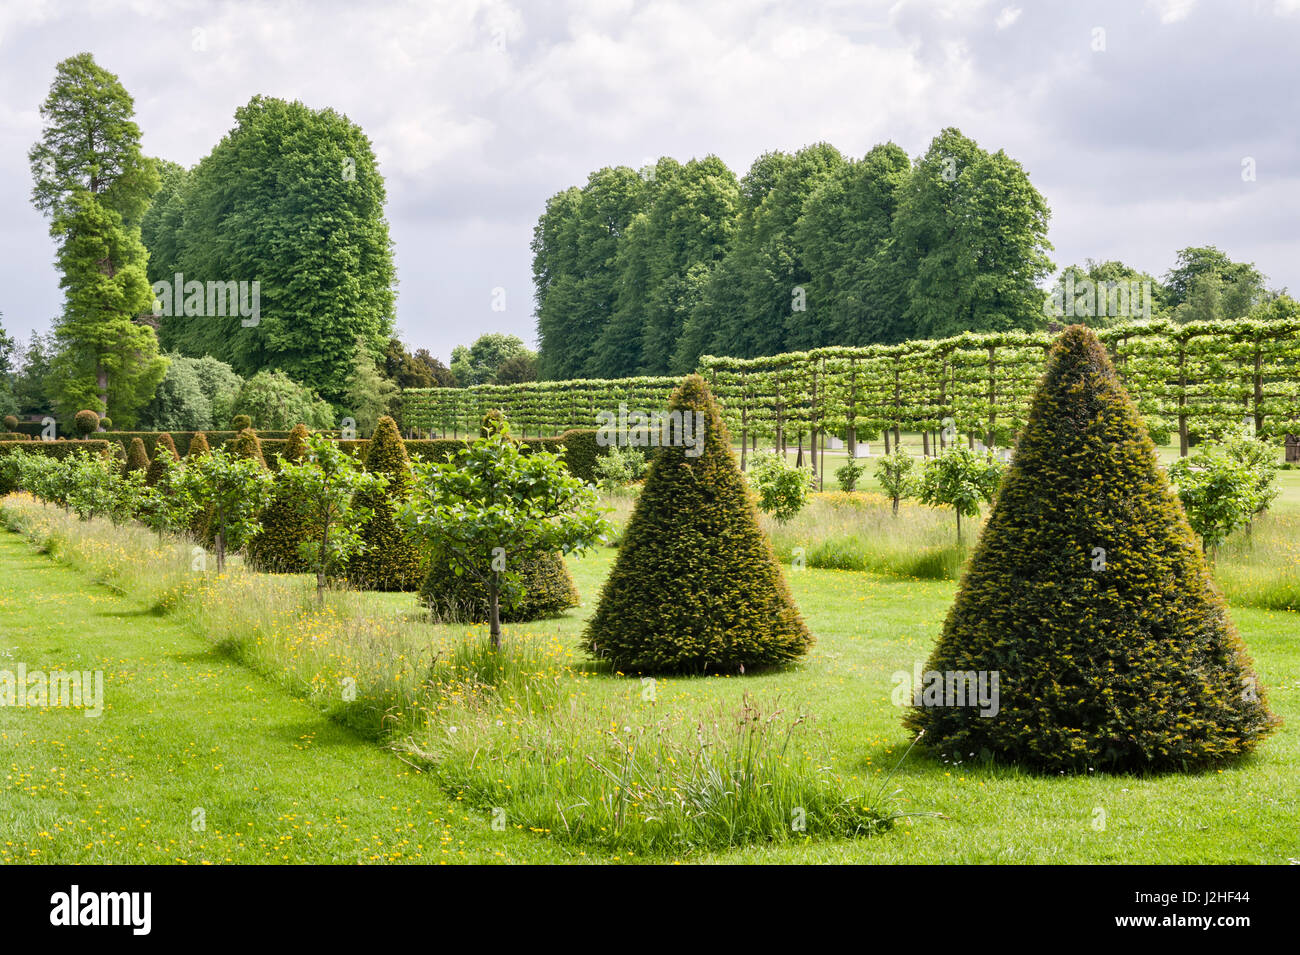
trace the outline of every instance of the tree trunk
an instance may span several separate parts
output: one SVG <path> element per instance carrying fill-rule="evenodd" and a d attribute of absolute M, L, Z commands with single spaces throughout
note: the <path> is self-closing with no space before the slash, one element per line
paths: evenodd
<path fill-rule="evenodd" d="M 224 572 L 225 549 L 224 530 L 218 530 L 215 535 L 215 549 L 217 568 L 218 573 Z"/>
<path fill-rule="evenodd" d="M 490 644 L 494 650 L 501 650 L 501 637 L 499 611 L 500 581 L 499 573 L 494 572 L 490 575 L 488 583 L 490 608 L 489 609 Z"/>
<path fill-rule="evenodd" d="M 326 580 L 325 569 L 328 542 L 329 528 L 327 521 L 323 530 L 317 561 L 316 575 L 317 579 L 316 596 L 318 605 L 323 605 L 324 593 Z"/>
<path fill-rule="evenodd" d="M 961 515 L 960 510 L 956 510 L 957 535 L 957 539 L 959 546 L 962 542 L 962 534 Z"/>
<path fill-rule="evenodd" d="M 99 399 L 107 414 L 108 404 L 108 374 L 106 369 L 101 365 L 97 365 L 97 386 Z"/>

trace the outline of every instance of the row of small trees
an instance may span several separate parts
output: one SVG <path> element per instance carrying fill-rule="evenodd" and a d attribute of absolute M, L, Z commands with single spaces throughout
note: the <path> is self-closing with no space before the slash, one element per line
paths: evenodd
<path fill-rule="evenodd" d="M 119 524 L 136 519 L 159 533 L 187 534 L 213 548 L 218 573 L 224 571 L 229 553 L 240 551 L 258 569 L 314 573 L 318 601 L 331 581 L 342 579 L 370 589 L 416 590 L 424 577 L 473 579 L 483 587 L 492 643 L 500 646 L 501 597 L 521 589 L 521 571 L 542 558 L 591 546 L 606 530 L 590 486 L 570 474 L 559 456 L 541 451 L 524 452 L 500 416 L 485 420 L 482 436 L 444 462 L 410 461 L 392 418 L 382 419 L 361 463 L 345 452 L 336 440 L 298 425 L 291 433 L 275 475 L 267 468 L 256 433 L 246 427 L 227 446 L 212 451 L 201 433 L 195 436 L 186 460 L 181 461 L 168 434 L 161 434 L 153 461 L 137 436 L 123 457 L 82 451 L 60 459 L 30 452 L 7 457 L 16 485 L 87 520 L 103 516 Z"/>

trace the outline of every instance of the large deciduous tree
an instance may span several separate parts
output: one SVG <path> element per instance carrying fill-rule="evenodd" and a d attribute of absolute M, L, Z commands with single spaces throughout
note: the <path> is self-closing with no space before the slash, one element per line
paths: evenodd
<path fill-rule="evenodd" d="M 193 356 L 211 355 L 231 364 L 244 377 L 265 369 L 278 369 L 334 401 L 343 399 L 360 337 L 374 355 L 383 352 L 393 330 L 395 274 L 388 225 L 384 215 L 385 187 L 369 140 L 358 126 L 333 109 L 314 110 L 300 103 L 257 95 L 235 113 L 236 125 L 187 177 L 176 177 L 177 196 L 160 211 L 157 235 L 169 233 L 180 249 L 168 268 L 182 273 L 186 282 L 257 282 L 260 293 L 256 320 L 241 315 L 163 316 L 159 329 L 165 346 Z M 177 241 L 175 200 L 184 204 L 178 216 L 184 232 Z M 156 279 L 173 281 L 173 275 L 159 272 Z"/>

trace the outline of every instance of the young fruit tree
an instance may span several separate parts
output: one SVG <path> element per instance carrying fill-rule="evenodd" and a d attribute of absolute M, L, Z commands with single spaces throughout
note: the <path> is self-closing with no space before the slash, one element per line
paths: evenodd
<path fill-rule="evenodd" d="M 912 495 L 916 489 L 916 462 L 914 457 L 896 446 L 890 453 L 883 456 L 877 462 L 874 473 L 882 488 L 891 499 L 893 514 L 897 515 L 901 500 Z"/>
<path fill-rule="evenodd" d="M 267 471 L 253 459 L 242 457 L 220 448 L 200 456 L 191 457 L 181 476 L 180 489 L 195 505 L 195 512 L 206 512 L 208 516 L 207 526 L 213 537 L 218 572 L 224 572 L 226 550 L 238 549 L 258 528 L 257 516 L 269 499 L 271 480 Z"/>
<path fill-rule="evenodd" d="M 957 542 L 962 542 L 962 517 L 978 516 L 981 503 L 992 502 L 1001 480 L 1003 469 L 1001 463 L 990 455 L 978 453 L 962 445 L 956 445 L 941 455 L 926 462 L 918 488 L 918 496 L 922 503 L 931 506 L 951 506 L 956 514 Z"/>
<path fill-rule="evenodd" d="M 488 590 L 491 647 L 500 648 L 500 598 L 504 587 L 517 585 L 519 569 L 525 562 L 558 551 L 565 554 L 584 551 L 609 530 L 602 515 L 596 509 L 596 492 L 591 486 L 570 474 L 559 456 L 544 451 L 523 452 L 502 419 L 485 418 L 485 433 L 444 463 L 416 462 L 411 494 L 400 515 L 409 532 L 431 556 L 431 562 L 446 562 L 457 576 L 468 575 L 482 582 Z"/>
<path fill-rule="evenodd" d="M 279 481 L 289 500 L 299 502 L 303 525 L 312 529 L 311 535 L 299 544 L 299 551 L 309 570 L 316 574 L 316 601 L 323 602 L 327 581 L 345 569 L 350 558 L 365 549 L 360 530 L 371 516 L 371 511 L 358 503 L 358 494 L 382 491 L 388 482 L 386 476 L 366 472 L 333 440 L 321 434 L 308 437 L 306 459 L 299 463 L 287 461 L 281 464 Z"/>
<path fill-rule="evenodd" d="M 1222 447 L 1210 445 L 1199 448 L 1190 456 L 1178 459 L 1170 467 L 1170 476 L 1177 486 L 1178 494 L 1193 530 L 1201 537 L 1203 554 L 1212 555 L 1233 531 L 1248 525 L 1264 501 L 1257 472 L 1239 458 L 1230 455 Z"/>
<path fill-rule="evenodd" d="M 746 476 L 758 497 L 758 508 L 771 515 L 783 525 L 797 515 L 806 504 L 815 486 L 815 478 L 811 470 L 789 464 L 782 455 L 764 451 L 755 454 Z"/>

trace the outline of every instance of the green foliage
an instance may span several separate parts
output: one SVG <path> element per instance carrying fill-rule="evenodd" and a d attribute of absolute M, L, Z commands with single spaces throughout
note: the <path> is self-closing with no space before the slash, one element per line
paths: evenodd
<path fill-rule="evenodd" d="M 247 543 L 245 553 L 250 563 L 259 571 L 275 573 L 292 573 L 307 572 L 308 565 L 302 551 L 302 544 L 320 534 L 309 518 L 309 502 L 303 499 L 300 489 L 281 479 L 279 472 L 284 463 L 298 464 L 307 460 L 309 455 L 308 441 L 310 434 L 305 425 L 299 423 L 292 430 L 278 456 L 277 471 L 269 502 L 259 516 L 260 527 Z"/>
<path fill-rule="evenodd" d="M 138 436 L 131 440 L 127 453 L 123 474 L 128 475 L 132 472 L 138 471 L 142 472 L 142 477 L 147 474 L 151 462 L 145 449 L 144 443 Z"/>
<path fill-rule="evenodd" d="M 167 371 L 152 398 L 141 411 L 140 417 L 142 424 L 154 430 L 169 431 L 211 430 L 229 417 L 229 410 L 243 381 L 228 365 L 211 357 L 191 358 L 173 353 L 167 356 Z"/>
<path fill-rule="evenodd" d="M 1201 444 L 1189 457 L 1179 459 L 1170 466 L 1170 476 L 1177 485 L 1178 494 L 1192 528 L 1201 538 L 1203 550 L 1210 554 L 1221 545 L 1233 531 L 1248 525 L 1255 514 L 1268 506 L 1263 475 L 1239 455 L 1232 454 L 1222 444 Z"/>
<path fill-rule="evenodd" d="M 1225 435 L 1220 442 L 1228 456 L 1245 465 L 1254 475 L 1254 492 L 1257 498 L 1256 516 L 1269 508 L 1279 493 L 1277 474 L 1279 470 L 1278 450 L 1266 440 L 1257 438 L 1248 427 L 1242 427 Z"/>
<path fill-rule="evenodd" d="M 765 451 L 754 454 L 746 474 L 747 479 L 757 493 L 759 509 L 772 515 L 779 523 L 786 523 L 803 509 L 815 487 L 815 478 L 811 470 L 792 465 L 781 455 Z"/>
<path fill-rule="evenodd" d="M 758 526 L 758 519 L 730 446 L 730 440 L 705 381 L 697 375 L 687 377 L 669 402 L 670 410 L 702 413 L 703 452 L 690 457 L 682 447 L 661 447 L 653 459 L 596 610 L 583 636 L 586 648 L 621 672 L 729 672 L 786 664 L 804 654 L 813 641 L 794 604 L 769 543 Z"/>
<path fill-rule="evenodd" d="M 179 491 L 188 497 L 214 544 L 218 572 L 224 571 L 226 552 L 242 546 L 259 528 L 257 517 L 269 499 L 271 479 L 264 465 L 254 459 L 223 448 L 196 455 L 192 443 L 190 455 L 179 482 Z"/>
<path fill-rule="evenodd" d="M 396 385 L 382 376 L 374 358 L 364 341 L 359 338 L 344 397 L 344 403 L 350 411 L 358 431 L 362 433 L 372 432 L 396 395 L 398 390 Z"/>
<path fill-rule="evenodd" d="M 348 578 L 355 586 L 365 589 L 392 591 L 417 590 L 425 573 L 420 553 L 408 539 L 397 519 L 397 510 L 410 490 L 412 475 L 410 462 L 394 418 L 386 415 L 379 419 L 378 425 L 365 448 L 365 468 L 369 473 L 383 476 L 387 484 L 358 491 L 356 501 L 369 515 L 359 529 L 364 548 L 348 564 Z"/>
<path fill-rule="evenodd" d="M 602 516 L 595 510 L 595 490 L 569 473 L 558 456 L 541 450 L 525 453 L 504 427 L 493 429 L 455 454 L 449 463 L 423 462 L 415 464 L 413 486 L 400 515 L 411 536 L 421 544 L 432 566 L 447 565 L 454 574 L 470 576 L 484 583 L 489 593 L 491 642 L 500 646 L 499 611 L 501 591 L 517 584 L 522 561 L 550 552 L 573 553 L 594 545 L 605 528 Z"/>
<path fill-rule="evenodd" d="M 456 346 L 452 352 L 450 369 L 460 387 L 497 382 L 499 371 L 510 361 L 517 358 L 527 359 L 535 357 L 518 336 L 498 333 L 483 334 L 469 346 Z"/>
<path fill-rule="evenodd" d="M 866 469 L 864 465 L 855 460 L 850 459 L 835 471 L 835 476 L 841 490 L 852 493 L 856 488 L 859 480 Z"/>
<path fill-rule="evenodd" d="M 597 486 L 607 490 L 627 486 L 640 480 L 644 475 L 647 468 L 647 456 L 637 448 L 610 446 L 606 454 L 597 459 L 596 468 Z"/>
<path fill-rule="evenodd" d="M 546 553 L 520 561 L 513 581 L 503 581 L 498 618 L 503 622 L 529 621 L 557 615 L 579 603 L 578 591 L 559 553 Z M 433 561 L 419 587 L 420 600 L 437 620 L 471 623 L 488 622 L 491 614 L 489 589 L 485 582 L 469 574 L 456 574 L 448 561 Z"/>
<path fill-rule="evenodd" d="M 260 440 L 256 432 L 250 427 L 244 427 L 227 446 L 231 453 L 242 458 L 246 458 L 255 462 L 264 469 L 267 467 Z"/>
<path fill-rule="evenodd" d="M 189 280 L 258 281 L 261 289 L 258 321 L 248 326 L 240 315 L 194 317 L 162 315 L 159 332 L 166 347 L 193 356 L 209 355 L 228 363 L 243 377 L 276 368 L 295 381 L 309 382 L 331 401 L 343 399 L 359 336 L 374 355 L 382 352 L 391 335 L 394 313 L 394 270 L 388 224 L 384 216 L 385 188 L 368 138 L 360 128 L 333 109 L 313 110 L 299 103 L 257 95 L 235 113 L 235 125 L 178 187 L 179 212 L 168 208 L 159 215 L 184 222 L 174 257 L 163 256 L 151 279 L 171 281 L 176 270 Z M 279 419 L 261 414 L 262 408 L 239 407 L 266 430 L 282 430 L 301 420 L 316 428 L 329 426 L 296 412 Z"/>
<path fill-rule="evenodd" d="M 175 450 L 175 443 L 170 434 L 163 430 L 153 449 L 153 460 L 149 462 L 149 467 L 144 476 L 144 483 L 149 487 L 157 487 L 162 478 L 169 473 L 170 465 L 177 463 L 182 458 Z"/>
<path fill-rule="evenodd" d="M 938 456 L 926 461 L 915 493 L 921 502 L 930 506 L 951 506 L 956 514 L 958 543 L 962 540 L 961 518 L 978 516 L 981 503 L 993 501 L 1002 478 L 1003 465 L 991 452 L 975 452 L 964 445 L 956 444 Z"/>
<path fill-rule="evenodd" d="M 344 571 L 352 557 L 367 548 L 359 530 L 370 520 L 371 513 L 358 497 L 365 493 L 382 493 L 387 484 L 386 475 L 363 472 L 349 455 L 339 449 L 337 440 L 316 433 L 307 439 L 307 459 L 301 463 L 283 462 L 277 479 L 291 498 L 304 506 L 304 525 L 311 528 L 311 534 L 300 543 L 299 552 L 309 570 L 317 576 L 317 600 L 322 602 L 327 582 Z"/>
<path fill-rule="evenodd" d="M 880 486 L 891 499 L 893 512 L 897 516 L 900 501 L 911 496 L 918 491 L 916 475 L 916 460 L 911 454 L 896 446 L 890 453 L 881 457 L 876 464 L 874 473 Z"/>
<path fill-rule="evenodd" d="M 85 437 L 99 430 L 100 418 L 99 414 L 91 410 L 83 410 L 77 412 L 74 417 L 74 426 L 77 432 L 80 436 Z"/>
<path fill-rule="evenodd" d="M 253 428 L 253 420 L 248 414 L 238 414 L 233 416 L 231 425 L 233 430 L 237 432 Z"/>
<path fill-rule="evenodd" d="M 37 493 L 36 489 L 20 482 L 17 471 L 16 460 L 31 461 L 36 458 L 59 462 L 84 452 L 97 456 L 107 455 L 110 442 L 104 440 L 64 441 L 29 441 L 0 441 L 0 494 L 6 494 L 13 490 L 24 489 Z M 59 503 L 57 495 L 40 495 Z"/>
<path fill-rule="evenodd" d="M 188 531 L 195 517 L 195 502 L 182 489 L 182 473 L 184 469 L 177 458 L 165 453 L 159 453 L 150 464 L 145 483 L 136 503 L 135 514 L 138 519 L 161 535 L 165 531 L 181 533 Z"/>
<path fill-rule="evenodd" d="M 334 413 L 329 404 L 321 400 L 311 389 L 299 384 L 280 371 L 261 371 L 244 382 L 233 400 L 232 409 L 236 415 L 249 416 L 264 431 L 287 431 L 300 421 L 313 430 L 331 429 L 334 425 Z"/>
<path fill-rule="evenodd" d="M 133 120 L 133 101 L 115 76 L 99 67 L 85 52 L 60 62 L 51 89 L 40 110 L 44 123 L 41 140 L 28 152 L 34 180 L 33 203 L 51 219 L 50 231 L 58 244 L 57 263 L 65 296 L 64 308 L 54 327 L 55 349 L 44 386 L 61 418 L 78 408 L 89 406 L 129 424 L 157 386 L 165 370 L 153 329 L 135 322 L 154 299 L 144 270 L 148 255 L 140 241 L 139 221 L 159 180 L 154 164 L 140 154 L 140 132 Z"/>
<path fill-rule="evenodd" d="M 187 450 L 187 459 L 193 459 L 210 453 L 210 448 L 205 433 L 201 431 L 194 434 L 191 438 L 189 446 Z"/>
<path fill-rule="evenodd" d="M 911 708 L 904 722 L 935 750 L 962 759 L 979 754 L 1046 772 L 1153 771 L 1193 768 L 1248 752 L 1277 725 L 1181 509 L 1156 461 L 1149 435 L 1095 333 L 1074 325 L 1055 344 L 1011 465 L 925 670 L 933 674 L 999 674 L 996 715 L 982 715 L 982 708 L 932 694 Z"/>
<path fill-rule="evenodd" d="M 19 422 L 17 417 L 11 414 L 4 416 L 3 421 L 6 432 L 14 432 L 17 427 Z"/>

